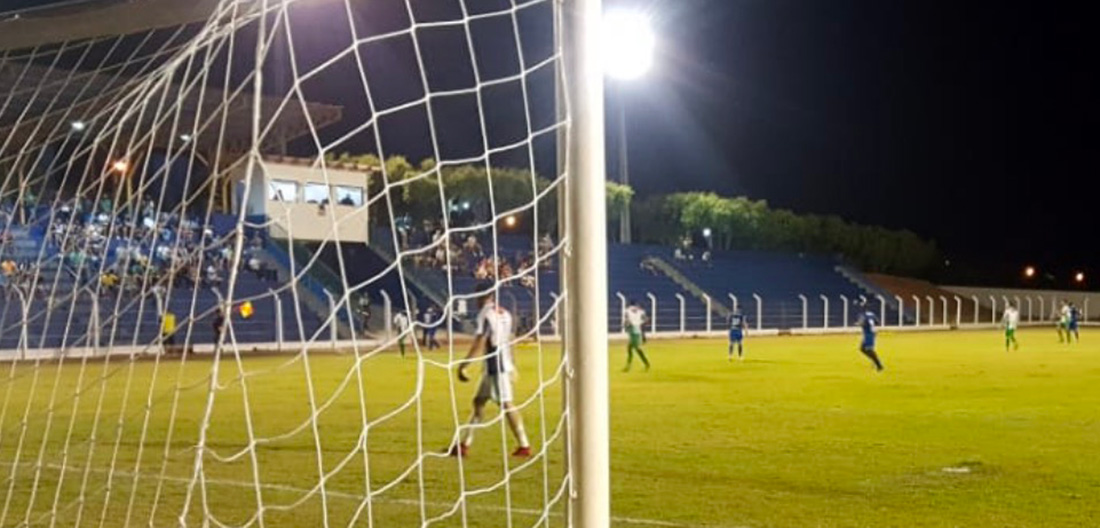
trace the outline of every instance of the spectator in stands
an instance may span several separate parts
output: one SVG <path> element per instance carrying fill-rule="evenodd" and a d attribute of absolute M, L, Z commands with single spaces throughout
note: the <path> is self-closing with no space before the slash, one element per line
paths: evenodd
<path fill-rule="evenodd" d="M 100 276 L 101 292 L 105 295 L 109 294 L 112 292 L 119 286 L 120 279 L 116 273 L 112 270 L 108 269 Z"/>
<path fill-rule="evenodd" d="M 220 287 L 222 280 L 217 268 L 212 264 L 207 266 L 204 277 L 206 286 L 211 287 Z"/>

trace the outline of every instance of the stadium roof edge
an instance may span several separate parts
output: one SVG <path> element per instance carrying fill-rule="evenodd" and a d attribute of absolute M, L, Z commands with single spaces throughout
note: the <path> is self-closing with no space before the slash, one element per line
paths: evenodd
<path fill-rule="evenodd" d="M 54 43 L 87 39 L 109 35 L 129 34 L 162 27 L 186 24 L 206 19 L 213 13 L 220 0 L 92 0 L 81 2 L 67 2 L 57 5 L 3 13 L 0 18 L 0 50 L 23 49 Z"/>
<path fill-rule="evenodd" d="M 279 155 L 263 155 L 262 157 L 265 162 L 286 164 L 288 165 L 309 166 L 315 165 L 317 160 L 313 158 L 298 157 Z M 378 172 L 381 168 L 376 166 L 354 163 L 335 161 L 330 161 L 323 164 L 328 168 L 355 171 Z"/>

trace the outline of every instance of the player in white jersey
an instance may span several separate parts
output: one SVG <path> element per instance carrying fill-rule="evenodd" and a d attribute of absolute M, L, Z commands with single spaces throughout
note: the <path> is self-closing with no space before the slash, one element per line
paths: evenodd
<path fill-rule="evenodd" d="M 405 357 L 405 347 L 406 333 L 410 326 L 410 318 L 403 309 L 394 316 L 393 323 L 394 328 L 398 335 L 398 344 L 401 357 Z"/>
<path fill-rule="evenodd" d="M 1005 333 L 1005 348 L 1007 352 L 1011 344 L 1015 349 L 1018 349 L 1018 343 L 1015 336 L 1015 333 L 1019 323 L 1019 312 L 1015 305 L 1011 303 L 1005 309 L 1002 319 L 1002 323 Z"/>
<path fill-rule="evenodd" d="M 1069 304 L 1066 300 L 1061 300 L 1057 318 L 1057 325 L 1059 337 L 1059 342 L 1071 343 L 1071 337 L 1069 329 L 1069 325 L 1071 317 L 1071 308 Z"/>
<path fill-rule="evenodd" d="M 473 411 L 460 442 L 449 449 L 450 456 L 466 456 L 473 442 L 475 429 L 484 419 L 484 408 L 490 399 L 498 403 L 518 444 L 513 456 L 525 458 L 531 456 L 531 449 L 524 427 L 522 416 L 513 404 L 513 378 L 518 375 L 511 352 L 513 325 L 512 314 L 497 304 L 491 291 L 492 285 L 487 285 L 477 291 L 489 291 L 479 301 L 480 309 L 477 319 L 477 330 L 472 346 L 464 361 L 459 364 L 457 375 L 459 380 L 465 382 L 469 380 L 464 371 L 478 356 L 485 355 L 484 369 L 478 389 L 473 400 Z"/>
<path fill-rule="evenodd" d="M 623 327 L 628 336 L 628 360 L 623 372 L 628 372 L 631 368 L 634 354 L 636 353 L 645 366 L 647 372 L 651 366 L 641 346 L 643 339 L 643 332 L 647 319 L 645 311 L 635 302 L 631 302 L 627 308 L 623 315 Z"/>

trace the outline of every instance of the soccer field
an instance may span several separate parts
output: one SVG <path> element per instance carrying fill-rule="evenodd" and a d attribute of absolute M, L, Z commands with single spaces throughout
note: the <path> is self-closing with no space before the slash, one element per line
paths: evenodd
<path fill-rule="evenodd" d="M 749 340 L 746 361 L 727 363 L 724 341 L 651 341 L 647 347 L 654 370 L 621 374 L 625 345 L 611 345 L 613 516 L 619 526 L 1087 526 L 1100 517 L 1100 418 L 1100 347 L 1087 340 L 1078 346 L 1059 345 L 1052 329 L 1022 331 L 1020 351 L 1006 353 L 996 332 L 883 333 L 879 345 L 887 371 L 878 375 L 856 350 L 857 336 L 780 337 Z M 475 385 L 458 383 L 442 369 L 425 363 L 421 398 L 416 398 L 418 362 L 388 354 L 364 362 L 357 371 L 352 357 L 327 355 L 289 363 L 287 356 L 245 359 L 245 385 L 232 358 L 222 362 L 209 431 L 203 483 L 189 486 L 196 464 L 194 446 L 207 402 L 210 359 L 126 362 L 53 365 L 3 364 L 3 408 L 0 412 L 0 470 L 6 477 L 1 525 L 43 524 L 98 526 L 175 524 L 192 491 L 187 519 L 199 523 L 205 508 L 223 524 L 248 523 L 262 500 L 264 526 L 362 525 L 407 527 L 449 511 L 457 500 L 460 474 L 468 489 L 483 489 L 437 526 L 507 526 L 504 511 L 510 510 L 512 526 L 534 526 L 544 503 L 555 498 L 562 480 L 561 439 L 554 436 L 561 414 L 559 385 L 536 392 L 538 354 L 527 346 L 516 356 L 521 370 L 518 398 L 531 400 L 525 410 L 528 432 L 537 450 L 548 439 L 550 456 L 523 464 L 503 457 L 505 434 L 497 424 L 481 432 L 460 472 L 456 458 L 417 456 L 447 446 L 456 416 L 464 422 Z M 556 351 L 542 354 L 543 378 L 551 377 L 557 366 Z M 314 427 L 310 417 L 310 383 L 318 407 L 331 399 Z M 250 427 L 254 439 L 282 436 L 248 451 Z M 559 503 L 546 524 L 563 526 Z M 332 476 L 319 488 L 318 461 Z M 372 424 L 365 439 L 360 437 L 363 422 Z M 514 474 L 503 480 L 505 459 Z M 362 499 L 367 489 L 376 495 L 369 504 Z"/>

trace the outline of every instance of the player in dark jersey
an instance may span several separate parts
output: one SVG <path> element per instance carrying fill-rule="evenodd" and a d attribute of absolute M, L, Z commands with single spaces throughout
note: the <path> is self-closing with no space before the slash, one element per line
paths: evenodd
<path fill-rule="evenodd" d="M 732 362 L 735 344 L 737 351 L 738 360 L 743 360 L 743 344 L 744 334 L 746 327 L 746 320 L 739 309 L 735 309 L 729 317 L 729 337 L 728 360 Z"/>
<path fill-rule="evenodd" d="M 1074 342 L 1079 342 L 1079 324 L 1080 312 L 1073 302 L 1069 302 L 1068 320 L 1066 330 L 1066 336 L 1067 342 L 1070 342 L 1071 336 Z"/>
<path fill-rule="evenodd" d="M 877 322 L 877 318 L 873 311 L 865 310 L 857 322 L 857 326 L 861 327 L 862 335 L 862 340 L 860 346 L 861 353 L 870 359 L 874 365 L 877 371 L 883 371 L 884 367 L 875 350 L 875 343 Z"/>

